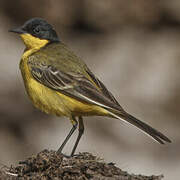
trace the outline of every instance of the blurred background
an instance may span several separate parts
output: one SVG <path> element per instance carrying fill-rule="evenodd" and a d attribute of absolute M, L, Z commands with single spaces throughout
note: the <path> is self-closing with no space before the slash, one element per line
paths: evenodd
<path fill-rule="evenodd" d="M 0 163 L 8 165 L 17 163 L 19 161 L 46 148 L 55 150 L 58 149 L 71 127 L 70 121 L 66 118 L 50 116 L 42 113 L 33 107 L 25 92 L 23 83 L 19 69 L 19 61 L 25 47 L 18 36 L 8 33 L 8 29 L 21 25 L 30 18 L 35 17 L 39 17 L 44 18 L 54 26 L 63 42 L 64 42 L 86 62 L 90 68 L 104 83 L 117 99 L 124 108 L 128 112 L 151 125 L 168 136 L 174 142 L 163 146 L 156 143 L 135 128 L 117 120 L 100 117 L 93 117 L 85 118 L 85 133 L 76 152 L 88 151 L 103 158 L 108 162 L 114 162 L 122 169 L 134 173 L 142 173 L 146 175 L 157 174 L 155 175 L 164 174 L 166 180 L 172 180 L 179 179 L 180 175 L 180 123 L 179 119 L 180 115 L 180 77 L 179 73 L 180 65 L 180 1 L 176 0 L 139 0 L 135 1 L 127 0 L 113 0 L 109 1 L 105 0 L 68 0 L 55 0 L 51 1 L 47 0 L 30 1 L 18 0 L 13 4 L 11 0 L 0 0 L 0 7 L 0 105 Z M 77 134 L 76 133 L 64 150 L 67 155 L 71 150 Z"/>

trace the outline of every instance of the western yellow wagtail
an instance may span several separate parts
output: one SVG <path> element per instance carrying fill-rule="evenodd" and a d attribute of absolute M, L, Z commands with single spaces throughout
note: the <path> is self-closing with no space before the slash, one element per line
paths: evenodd
<path fill-rule="evenodd" d="M 71 154 L 73 156 L 80 139 L 84 131 L 83 116 L 105 116 L 122 120 L 137 127 L 156 141 L 162 144 L 165 142 L 172 142 L 167 137 L 160 132 L 134 117 L 125 111 L 111 93 L 107 89 L 101 81 L 96 77 L 82 60 L 77 56 L 63 43 L 62 43 L 53 27 L 44 20 L 40 18 L 34 18 L 29 20 L 22 26 L 18 28 L 10 30 L 11 32 L 18 33 L 22 39 L 26 47 L 26 48 L 20 62 L 20 67 L 26 90 L 29 97 L 34 105 L 34 106 L 47 113 L 59 116 L 66 116 L 71 120 L 72 128 L 57 152 L 61 153 L 65 145 L 79 124 L 79 133 Z"/>

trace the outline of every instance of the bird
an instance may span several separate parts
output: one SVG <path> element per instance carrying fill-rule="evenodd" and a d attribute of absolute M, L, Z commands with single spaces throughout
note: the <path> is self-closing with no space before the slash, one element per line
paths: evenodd
<path fill-rule="evenodd" d="M 78 127 L 78 135 L 70 155 L 73 156 L 81 138 L 84 133 L 84 126 L 83 117 L 90 116 L 104 116 L 123 121 L 136 127 L 148 135 L 157 142 L 161 144 L 170 143 L 171 141 L 168 137 L 163 134 L 149 125 L 126 112 L 112 94 L 90 69 L 82 59 L 78 56 L 58 37 L 57 33 L 52 25 L 42 18 L 35 17 L 28 20 L 20 27 L 9 30 L 11 32 L 19 34 L 26 47 L 20 61 L 19 65 L 27 94 L 35 107 L 48 114 L 53 114 L 59 117 L 62 116 L 69 118 L 70 122 L 72 123 L 72 127 L 61 145 L 57 151 L 58 154 L 60 154 L 68 141 Z"/>

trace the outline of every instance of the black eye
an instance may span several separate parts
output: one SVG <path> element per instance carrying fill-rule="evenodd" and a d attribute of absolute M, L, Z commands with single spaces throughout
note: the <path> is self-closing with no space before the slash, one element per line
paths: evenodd
<path fill-rule="evenodd" d="M 40 33 L 40 29 L 41 28 L 37 27 L 33 30 L 35 34 L 39 34 Z"/>

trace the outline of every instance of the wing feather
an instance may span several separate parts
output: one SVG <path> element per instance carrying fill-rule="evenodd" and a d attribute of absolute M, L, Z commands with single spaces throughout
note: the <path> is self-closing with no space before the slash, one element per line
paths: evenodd
<path fill-rule="evenodd" d="M 37 61 L 34 67 L 32 61 L 29 65 L 32 76 L 39 82 L 44 85 L 50 88 L 60 92 L 71 97 L 87 103 L 99 105 L 105 108 L 110 109 L 114 109 L 118 111 L 122 111 L 121 107 L 115 99 L 109 92 L 101 82 L 95 78 L 95 76 L 89 71 L 87 71 L 90 76 L 92 79 L 91 79 L 90 79 L 83 74 L 80 74 L 72 72 L 63 72 L 50 65 L 41 64 L 37 65 Z M 99 89 L 93 84 L 96 83 L 99 88 Z M 92 80 L 95 82 L 92 84 Z"/>
<path fill-rule="evenodd" d="M 109 92 L 105 86 L 88 68 L 87 69 L 86 71 L 92 80 L 101 90 L 103 94 L 113 102 L 119 106 L 120 106 L 120 105 L 113 95 L 111 94 L 113 93 Z"/>

